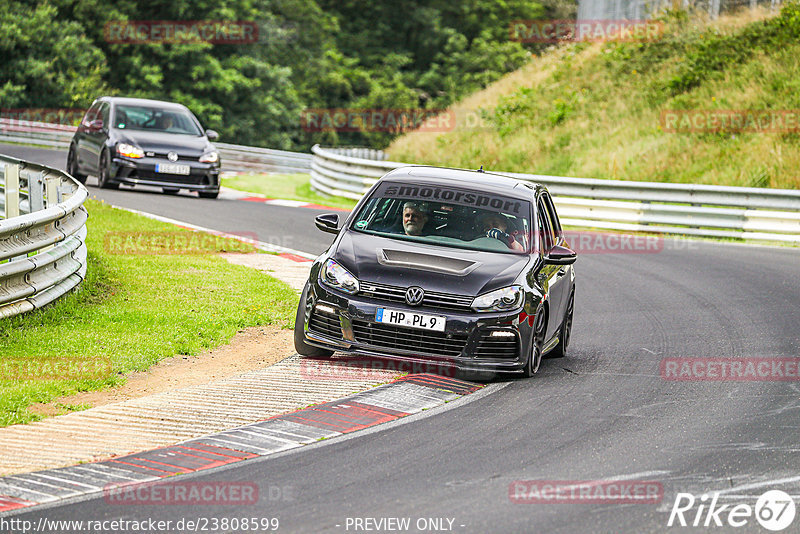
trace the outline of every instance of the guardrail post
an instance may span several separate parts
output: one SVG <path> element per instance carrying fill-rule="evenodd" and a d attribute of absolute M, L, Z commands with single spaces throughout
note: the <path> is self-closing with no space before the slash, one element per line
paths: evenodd
<path fill-rule="evenodd" d="M 13 217 L 19 216 L 19 166 L 16 164 L 5 164 L 5 218 L 9 219 Z"/>
<path fill-rule="evenodd" d="M 44 182 L 42 172 L 30 173 L 28 180 L 28 187 L 29 213 L 44 210 L 44 189 L 43 191 Z"/>
<path fill-rule="evenodd" d="M 47 175 L 45 179 L 45 191 L 46 199 L 45 197 L 46 206 L 50 207 L 58 204 L 58 187 L 60 180 L 58 176 Z"/>

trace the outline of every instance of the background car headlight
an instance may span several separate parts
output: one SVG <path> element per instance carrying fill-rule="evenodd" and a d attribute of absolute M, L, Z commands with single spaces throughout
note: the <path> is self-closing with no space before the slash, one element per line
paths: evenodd
<path fill-rule="evenodd" d="M 144 158 L 144 151 L 140 148 L 133 145 L 128 144 L 124 143 L 119 143 L 116 148 L 118 153 L 123 156 L 134 158 Z"/>
<path fill-rule="evenodd" d="M 524 293 L 521 286 L 516 285 L 498 289 L 493 291 L 479 296 L 474 299 L 472 305 L 473 309 L 484 312 L 512 310 L 521 306 L 524 298 Z"/>
<path fill-rule="evenodd" d="M 333 260 L 328 259 L 323 266 L 321 273 L 321 279 L 325 284 L 349 293 L 354 294 L 358 292 L 360 288 L 358 280 L 350 272 Z"/>
<path fill-rule="evenodd" d="M 216 163 L 219 159 L 218 152 L 214 151 L 208 152 L 203 154 L 199 159 L 200 162 L 207 163 Z"/>

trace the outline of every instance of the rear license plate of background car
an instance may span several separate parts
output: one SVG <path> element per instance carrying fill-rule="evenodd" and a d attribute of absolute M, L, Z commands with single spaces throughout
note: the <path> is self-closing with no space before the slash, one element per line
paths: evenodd
<path fill-rule="evenodd" d="M 175 174 L 182 175 L 190 175 L 190 165 L 172 164 L 156 164 L 156 172 L 159 173 Z"/>
<path fill-rule="evenodd" d="M 421 329 L 441 332 L 445 330 L 445 324 L 446 320 L 444 316 L 427 315 L 405 311 L 378 308 L 376 312 L 376 322 Z"/>

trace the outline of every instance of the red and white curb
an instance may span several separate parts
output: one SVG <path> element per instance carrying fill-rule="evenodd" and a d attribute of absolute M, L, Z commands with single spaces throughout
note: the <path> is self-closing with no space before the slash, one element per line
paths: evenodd
<path fill-rule="evenodd" d="M 261 203 L 268 205 L 296 208 L 302 208 L 331 211 L 349 212 L 351 209 L 321 205 L 305 201 L 271 198 L 260 194 L 233 189 L 226 187 L 222 187 L 220 198 L 228 200 L 234 200 Z"/>
<path fill-rule="evenodd" d="M 335 207 L 325 206 L 304 201 L 300 201 L 280 199 L 276 199 L 253 196 L 238 197 L 236 200 L 263 203 L 263 204 L 297 208 L 303 208 L 334 211 L 347 212 L 352 211 L 348 209 Z"/>
<path fill-rule="evenodd" d="M 16 513 L 35 505 L 156 481 L 177 475 L 209 469 L 295 448 L 318 441 L 371 427 L 438 406 L 481 389 L 483 385 L 431 374 L 414 374 L 348 397 L 273 417 L 266 420 L 166 447 L 104 461 L 10 476 L 0 478 L 0 516 Z"/>

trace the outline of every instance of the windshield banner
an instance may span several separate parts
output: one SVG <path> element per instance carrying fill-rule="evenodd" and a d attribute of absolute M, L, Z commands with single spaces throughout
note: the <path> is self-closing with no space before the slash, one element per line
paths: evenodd
<path fill-rule="evenodd" d="M 428 202 L 442 202 L 471 207 L 495 210 L 501 212 L 518 215 L 523 215 L 527 213 L 525 206 L 527 202 L 497 195 L 438 186 L 430 186 L 384 182 L 377 189 L 374 196 L 380 198 L 393 198 L 418 200 Z"/>

